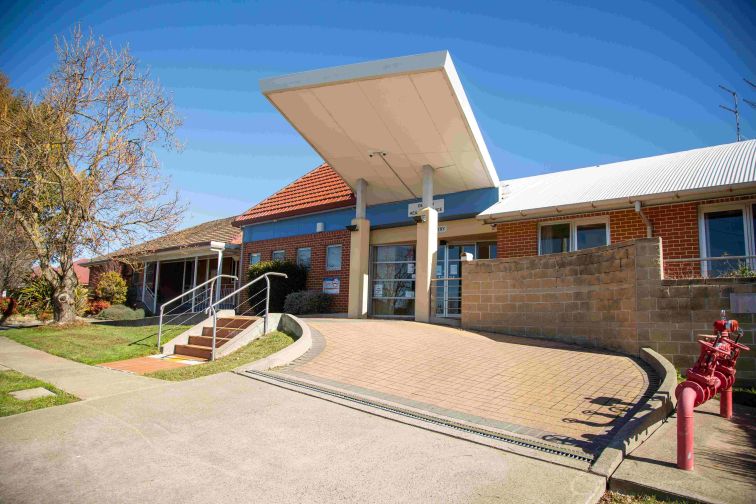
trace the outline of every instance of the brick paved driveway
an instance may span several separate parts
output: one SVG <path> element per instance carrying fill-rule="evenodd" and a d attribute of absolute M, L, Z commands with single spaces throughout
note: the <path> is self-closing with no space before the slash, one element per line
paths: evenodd
<path fill-rule="evenodd" d="M 306 356 L 280 372 L 296 377 L 398 403 L 548 441 L 575 446 L 592 453 L 600 451 L 614 432 L 640 405 L 655 384 L 654 376 L 636 361 L 625 356 L 588 350 L 560 343 L 490 334 L 480 334 L 444 327 L 405 321 L 324 319 L 309 319 L 308 324 L 322 335 L 322 341 Z"/>

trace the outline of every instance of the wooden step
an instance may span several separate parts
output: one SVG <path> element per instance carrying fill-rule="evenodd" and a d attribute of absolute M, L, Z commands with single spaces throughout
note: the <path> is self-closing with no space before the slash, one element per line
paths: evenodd
<path fill-rule="evenodd" d="M 193 357 L 197 357 L 205 359 L 210 360 L 212 356 L 212 351 L 211 347 L 207 346 L 195 345 L 188 344 L 186 345 L 176 345 L 174 351 L 175 355 L 176 354 Z"/>
<path fill-rule="evenodd" d="M 244 330 L 241 328 L 231 328 L 223 327 L 219 325 L 216 329 L 216 338 L 221 338 L 230 339 L 234 337 Z M 212 337 L 213 332 L 212 327 L 203 327 L 201 336 L 206 336 Z"/>
<path fill-rule="evenodd" d="M 235 317 L 229 317 L 219 318 L 217 321 L 217 327 L 237 328 L 242 329 L 248 327 L 260 318 L 258 317 L 237 316 Z"/>
<path fill-rule="evenodd" d="M 191 345 L 210 347 L 212 346 L 212 336 L 204 336 L 189 336 L 188 340 L 188 344 Z M 233 338 L 222 338 L 216 336 L 216 348 L 218 348 L 229 342 Z"/>

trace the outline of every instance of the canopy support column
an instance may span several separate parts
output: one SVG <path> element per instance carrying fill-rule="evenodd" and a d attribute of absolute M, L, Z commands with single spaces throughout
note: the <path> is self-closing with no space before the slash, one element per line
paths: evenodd
<path fill-rule="evenodd" d="M 423 168 L 423 190 L 422 201 L 423 207 L 418 216 L 417 229 L 416 257 L 415 302 L 415 320 L 421 322 L 430 322 L 432 278 L 438 245 L 438 213 L 433 207 L 433 182 L 434 170 L 427 164 Z"/>

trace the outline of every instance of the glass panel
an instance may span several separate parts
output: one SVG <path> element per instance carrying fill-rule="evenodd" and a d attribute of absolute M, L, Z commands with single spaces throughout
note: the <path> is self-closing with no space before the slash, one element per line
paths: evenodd
<path fill-rule="evenodd" d="M 271 257 L 273 261 L 284 261 L 285 259 L 285 251 L 281 250 L 277 251 L 273 251 Z"/>
<path fill-rule="evenodd" d="M 496 242 L 482 242 L 478 244 L 478 252 L 477 259 L 492 259 L 496 257 Z"/>
<path fill-rule="evenodd" d="M 598 223 L 596 224 L 577 225 L 577 250 L 579 250 L 607 245 L 607 236 L 606 223 Z"/>
<path fill-rule="evenodd" d="M 341 269 L 342 249 L 342 245 L 333 245 L 327 247 L 326 268 L 328 271 L 339 270 Z"/>
<path fill-rule="evenodd" d="M 449 299 L 447 302 L 447 315 L 461 315 L 461 300 L 457 299 Z"/>
<path fill-rule="evenodd" d="M 414 298 L 415 281 L 392 281 L 381 280 L 373 282 L 373 298 L 392 298 L 396 297 L 403 298 Z"/>
<path fill-rule="evenodd" d="M 566 252 L 570 250 L 569 235 L 570 237 L 570 224 L 560 224 L 541 226 L 540 251 L 542 255 L 555 253 Z"/>
<path fill-rule="evenodd" d="M 704 221 L 707 253 L 707 257 L 741 256 L 745 254 L 746 248 L 743 221 L 743 212 L 738 209 L 715 212 L 709 212 L 704 215 Z M 737 269 L 742 260 L 733 260 L 731 261 L 709 261 L 708 268 L 711 276 L 720 276 Z"/>
<path fill-rule="evenodd" d="M 380 263 L 374 265 L 374 274 L 373 278 L 377 280 L 382 279 L 415 279 L 415 263 Z"/>
<path fill-rule="evenodd" d="M 398 246 L 379 246 L 375 248 L 376 253 L 375 258 L 375 262 L 395 262 L 400 261 L 411 262 L 415 262 L 415 249 L 414 245 L 402 245 Z"/>
<path fill-rule="evenodd" d="M 306 268 L 309 269 L 311 265 L 311 248 L 301 248 L 297 250 L 297 264 Z"/>
<path fill-rule="evenodd" d="M 373 299 L 373 315 L 376 316 L 404 316 L 402 317 L 414 316 L 414 299 Z"/>
<path fill-rule="evenodd" d="M 250 265 L 258 264 L 261 260 L 261 254 L 259 253 L 253 253 L 251 254 L 250 255 Z"/>

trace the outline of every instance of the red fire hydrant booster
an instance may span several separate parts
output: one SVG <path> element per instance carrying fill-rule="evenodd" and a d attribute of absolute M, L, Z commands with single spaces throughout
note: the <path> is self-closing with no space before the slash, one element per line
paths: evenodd
<path fill-rule="evenodd" d="M 714 323 L 714 336 L 706 336 L 707 340 L 698 340 L 702 350 L 694 366 L 686 371 L 686 380 L 678 385 L 675 392 L 678 401 L 677 408 L 677 467 L 692 471 L 694 464 L 693 446 L 694 420 L 694 408 L 720 393 L 720 416 L 728 419 L 732 417 L 732 387 L 735 381 L 735 366 L 741 351 L 750 349 L 738 342 L 744 333 L 736 320 L 727 320 L 725 311 L 723 309 L 721 319 Z"/>

